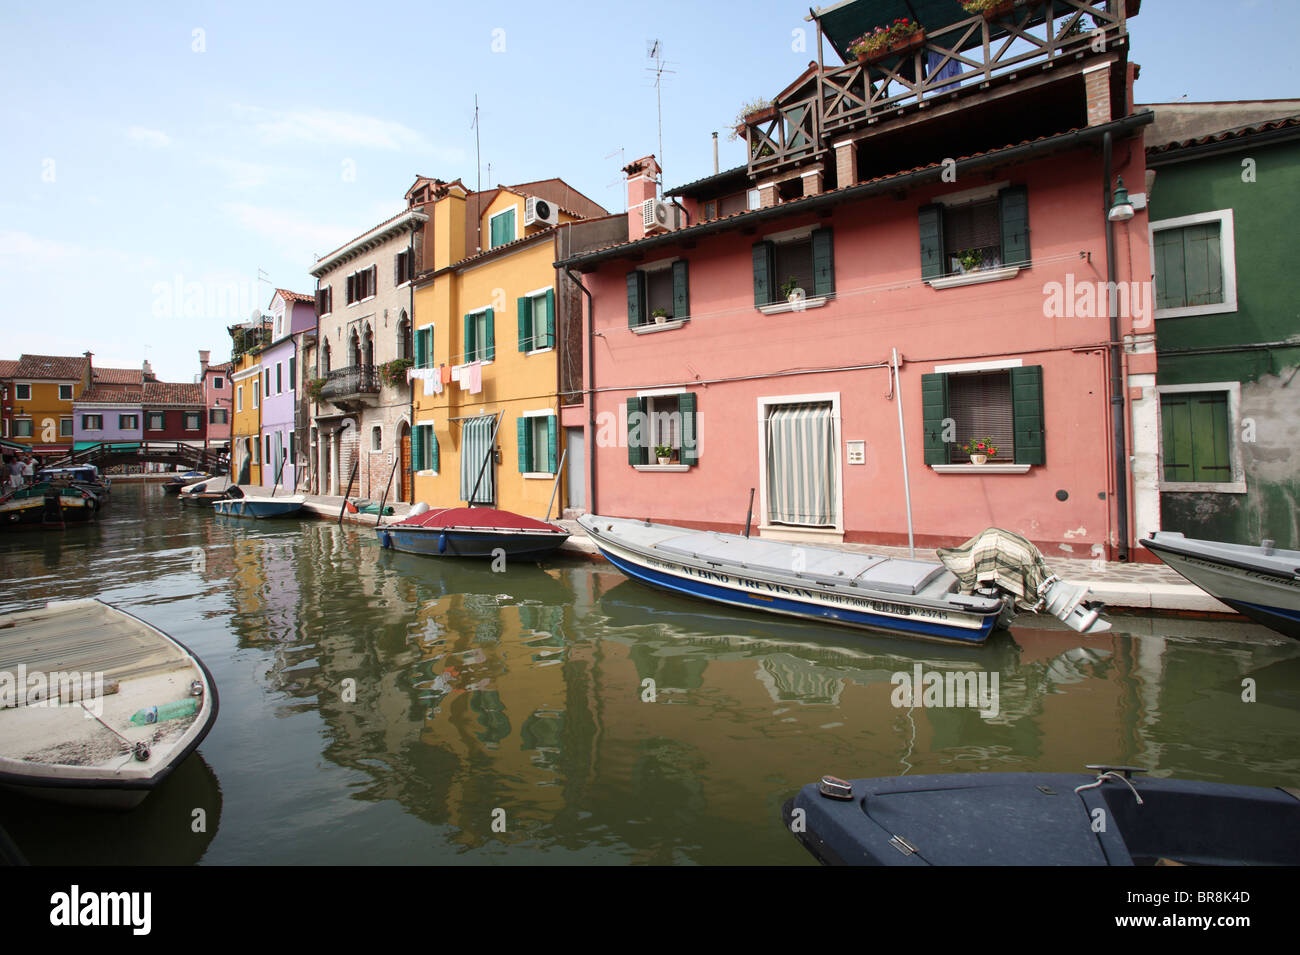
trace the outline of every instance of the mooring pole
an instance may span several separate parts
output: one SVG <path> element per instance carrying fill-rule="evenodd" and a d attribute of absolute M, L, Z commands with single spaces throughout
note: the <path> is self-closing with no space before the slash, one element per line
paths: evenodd
<path fill-rule="evenodd" d="M 346 508 L 357 473 L 359 466 L 359 459 L 354 464 L 345 495 L 340 510 L 338 521 L 339 526 L 341 526 Z"/>
<path fill-rule="evenodd" d="M 377 518 L 376 527 L 382 524 L 382 518 L 384 515 L 384 508 L 388 492 L 391 488 L 391 484 L 397 468 L 401 464 L 402 457 L 399 446 L 395 454 L 395 460 L 380 503 L 379 511 Z"/>
<path fill-rule="evenodd" d="M 750 536 L 750 530 L 752 518 L 752 508 L 755 489 L 751 487 L 750 491 L 749 502 L 744 535 L 748 539 Z"/>
<path fill-rule="evenodd" d="M 567 452 L 567 446 L 562 453 L 557 469 L 556 478 L 553 487 L 552 494 L 548 503 L 548 508 L 544 520 L 549 521 L 550 512 L 556 496 L 561 475 L 563 474 L 563 468 Z"/>

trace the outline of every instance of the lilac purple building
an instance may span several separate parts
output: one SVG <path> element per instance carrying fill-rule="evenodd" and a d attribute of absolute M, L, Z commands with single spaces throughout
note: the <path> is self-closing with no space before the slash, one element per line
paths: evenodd
<path fill-rule="evenodd" d="M 271 321 L 271 343 L 260 353 L 261 375 L 261 425 L 260 434 L 262 456 L 261 485 L 270 489 L 278 482 L 282 488 L 296 488 L 298 474 L 297 461 L 306 452 L 299 445 L 295 415 L 297 404 L 301 340 L 305 334 L 314 334 L 316 322 L 314 297 L 277 288 L 267 314 Z"/>

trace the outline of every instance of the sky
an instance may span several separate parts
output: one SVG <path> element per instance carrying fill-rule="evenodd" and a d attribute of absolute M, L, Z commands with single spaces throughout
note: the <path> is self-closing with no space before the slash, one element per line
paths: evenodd
<path fill-rule="evenodd" d="M 75 355 L 90 350 L 98 366 L 137 367 L 146 359 L 164 381 L 193 381 L 201 348 L 219 362 L 229 358 L 228 326 L 268 306 L 275 287 L 310 293 L 312 261 L 404 208 L 403 195 L 418 174 L 490 186 L 558 176 L 613 212 L 625 208 L 621 165 L 651 152 L 660 156 L 668 188 L 712 173 L 712 131 L 719 131 L 722 169 L 744 162 L 743 144 L 727 139 L 741 103 L 779 92 L 817 55 L 806 2 L 603 4 L 533 3 L 132 2 L 121 3 L 4 4 L 0 12 L 0 126 L 5 132 L 0 160 L 0 359 L 28 353 Z M 1140 102 L 1300 98 L 1300 73 L 1291 44 L 1300 27 L 1300 0 L 1145 0 L 1131 27 Z M 663 46 L 662 148 L 648 43 L 657 38 Z M 476 131 L 482 163 L 476 174 Z"/>

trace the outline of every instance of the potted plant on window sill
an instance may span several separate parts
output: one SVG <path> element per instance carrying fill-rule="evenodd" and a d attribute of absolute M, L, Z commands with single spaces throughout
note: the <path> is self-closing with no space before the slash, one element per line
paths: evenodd
<path fill-rule="evenodd" d="M 959 252 L 955 258 L 956 271 L 960 274 L 967 274 L 979 271 L 983 268 L 983 258 L 978 251 L 971 249 Z"/>
<path fill-rule="evenodd" d="M 1040 4 L 1042 0 L 960 0 L 963 9 L 970 14 L 982 14 L 986 20 L 991 20 L 1011 13 L 1019 8 L 1030 8 Z"/>
<path fill-rule="evenodd" d="M 652 310 L 651 315 L 654 320 L 655 324 L 662 325 L 667 323 L 668 319 L 668 313 L 666 309 L 662 307 L 658 307 Z"/>
<path fill-rule="evenodd" d="M 673 449 L 671 446 L 656 446 L 654 450 L 658 465 L 667 465 L 671 464 Z"/>
<path fill-rule="evenodd" d="M 780 293 L 783 298 L 791 304 L 804 300 L 805 296 L 805 290 L 798 286 L 798 281 L 796 277 L 790 275 L 780 288 Z"/>
<path fill-rule="evenodd" d="M 983 439 L 972 439 L 966 444 L 961 447 L 962 451 L 968 454 L 971 463 L 975 465 L 984 465 L 989 459 L 997 454 L 997 448 L 992 442 L 991 436 Z"/>

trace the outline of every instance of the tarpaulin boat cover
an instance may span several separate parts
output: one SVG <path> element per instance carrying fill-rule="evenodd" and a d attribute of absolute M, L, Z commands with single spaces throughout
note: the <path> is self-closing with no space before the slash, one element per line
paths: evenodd
<path fill-rule="evenodd" d="M 959 580 L 963 592 L 972 594 L 977 587 L 989 584 L 998 586 L 1015 595 L 1017 607 L 1026 610 L 1031 609 L 1038 601 L 1038 589 L 1050 574 L 1041 552 L 1028 540 L 1012 532 L 997 528 L 989 528 L 957 547 L 936 549 L 939 559 Z"/>
<path fill-rule="evenodd" d="M 432 528 L 448 528 L 523 531 L 546 531 L 568 534 L 565 530 L 554 525 L 512 512 L 490 508 L 457 507 L 453 508 L 433 509 L 421 514 L 408 517 L 389 526 L 394 527 L 407 527 L 416 526 Z"/>

